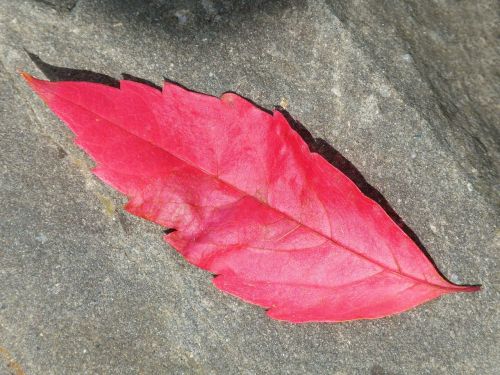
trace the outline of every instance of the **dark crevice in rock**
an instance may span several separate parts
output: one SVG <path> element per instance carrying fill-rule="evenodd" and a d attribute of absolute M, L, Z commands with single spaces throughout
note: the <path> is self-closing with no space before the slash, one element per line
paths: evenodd
<path fill-rule="evenodd" d="M 461 4 L 444 13 L 415 1 L 403 3 L 367 1 L 361 4 L 362 9 L 345 0 L 327 1 L 332 12 L 345 26 L 361 50 L 368 54 L 375 67 L 404 99 L 405 103 L 415 108 L 426 121 L 436 138 L 454 158 L 473 184 L 488 198 L 497 196 L 495 187 L 499 172 L 495 161 L 500 153 L 500 133 L 493 119 L 497 117 L 493 106 L 484 106 L 481 102 L 488 102 L 488 91 L 473 83 L 471 77 L 481 75 L 488 76 L 489 62 L 486 50 L 481 48 L 479 39 L 473 39 L 475 34 L 480 34 L 484 41 L 491 37 L 480 24 L 468 24 L 474 21 L 474 8 Z M 410 54 L 412 58 L 410 66 L 393 61 L 398 50 Z M 465 23 L 473 28 L 468 34 L 459 38 L 456 34 L 464 32 L 458 27 Z M 476 60 L 461 59 L 471 54 L 483 54 Z M 456 40 L 463 40 L 460 45 Z M 467 93 L 472 89 L 474 94 Z M 411 74 L 412 69 L 417 75 Z"/>
<path fill-rule="evenodd" d="M 34 0 L 36 1 L 43 4 L 47 5 L 54 9 L 58 11 L 63 11 L 70 12 L 75 8 L 77 4 L 80 0 Z"/>

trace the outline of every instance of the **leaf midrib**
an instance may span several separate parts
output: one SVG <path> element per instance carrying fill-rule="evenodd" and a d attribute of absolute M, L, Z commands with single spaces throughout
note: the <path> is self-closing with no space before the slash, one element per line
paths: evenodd
<path fill-rule="evenodd" d="M 84 110 L 134 136 L 169 154 L 175 158 L 195 169 L 202 171 L 205 174 L 242 194 L 250 197 L 268 208 L 277 212 L 292 221 L 329 241 L 336 246 L 387 271 L 414 281 L 415 282 L 448 291 L 453 292 L 458 291 L 463 288 L 459 286 L 453 286 L 447 287 L 424 280 L 388 267 L 376 260 L 367 256 L 338 241 L 303 223 L 286 213 L 270 205 L 266 202 L 237 187 L 204 169 L 165 149 L 157 144 L 153 141 L 142 137 L 135 134 L 128 129 L 123 127 L 119 124 L 114 123 L 102 115 L 90 110 L 82 105 L 53 92 L 51 94 L 57 97 L 83 109 Z M 115 89 L 121 91 L 118 87 Z"/>

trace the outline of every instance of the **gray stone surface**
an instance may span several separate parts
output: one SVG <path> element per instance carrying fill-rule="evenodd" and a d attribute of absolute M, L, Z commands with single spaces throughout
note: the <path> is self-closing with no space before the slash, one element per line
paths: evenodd
<path fill-rule="evenodd" d="M 494 0 L 460 1 L 214 1 L 85 1 L 0 1 L 0 374 L 105 374 L 218 373 L 411 374 L 495 374 L 499 369 L 498 218 L 498 81 L 498 51 L 494 50 L 498 7 Z M 331 324 L 295 325 L 269 320 L 261 309 L 221 293 L 211 286 L 209 274 L 187 264 L 180 256 L 161 241 L 161 228 L 125 214 L 120 207 L 125 200 L 90 175 L 91 162 L 71 141 L 70 133 L 29 90 L 16 73 L 19 68 L 41 76 L 22 48 L 35 52 L 51 64 L 100 72 L 117 77 L 123 72 L 160 83 L 164 76 L 197 90 L 214 94 L 233 90 L 268 108 L 287 101 L 289 111 L 317 136 L 323 137 L 359 168 L 368 181 L 380 190 L 426 246 L 439 268 L 454 282 L 483 284 L 481 293 L 448 295 L 401 315 L 379 320 Z"/>

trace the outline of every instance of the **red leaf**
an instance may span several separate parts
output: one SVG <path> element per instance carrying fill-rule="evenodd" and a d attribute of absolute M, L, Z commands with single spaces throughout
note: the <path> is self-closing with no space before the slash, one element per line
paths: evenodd
<path fill-rule="evenodd" d="M 462 291 L 476 291 L 478 287 L 456 286 L 443 279 L 429 260 L 416 245 L 389 217 L 379 205 L 362 194 L 353 182 L 319 155 L 311 151 L 278 110 L 270 114 L 235 94 L 228 93 L 219 98 L 192 92 L 167 82 L 162 92 L 140 83 L 123 80 L 118 88 L 87 82 L 51 82 L 39 80 L 25 74 L 26 79 L 34 90 L 76 135 L 76 141 L 97 163 L 94 174 L 130 198 L 126 211 L 176 230 L 164 238 L 190 262 L 217 275 L 213 281 L 219 289 L 266 308 L 270 317 L 295 322 L 320 321 L 339 321 L 377 318 L 401 312 L 444 294 Z"/>

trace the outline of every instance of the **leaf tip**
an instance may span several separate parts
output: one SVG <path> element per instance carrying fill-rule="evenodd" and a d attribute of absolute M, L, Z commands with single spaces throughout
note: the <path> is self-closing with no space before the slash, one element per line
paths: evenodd
<path fill-rule="evenodd" d="M 23 71 L 19 72 L 19 74 L 29 83 L 31 83 L 34 79 L 35 78 L 28 73 Z"/>
<path fill-rule="evenodd" d="M 452 286 L 452 288 L 448 288 L 449 292 L 464 292 L 471 293 L 480 291 L 482 287 L 481 285 L 459 285 L 451 284 Z"/>
<path fill-rule="evenodd" d="M 464 292 L 477 292 L 481 290 L 481 285 L 472 285 L 470 286 L 464 286 L 462 290 Z"/>
<path fill-rule="evenodd" d="M 24 80 L 29 84 L 32 89 L 36 91 L 36 87 L 40 85 L 36 84 L 42 82 L 30 74 L 26 72 L 22 71 L 19 72 L 19 73 Z"/>

